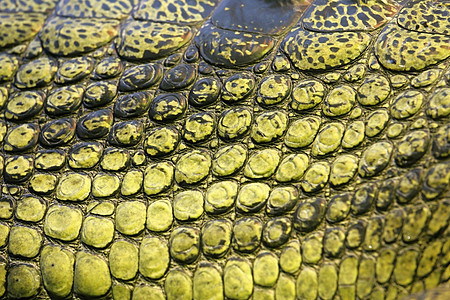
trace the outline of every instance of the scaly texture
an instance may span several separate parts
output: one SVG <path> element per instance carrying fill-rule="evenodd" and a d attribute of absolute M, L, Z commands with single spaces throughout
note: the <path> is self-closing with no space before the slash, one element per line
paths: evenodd
<path fill-rule="evenodd" d="M 11 299 L 81 298 L 128 299 L 343 299 L 448 299 L 450 272 L 450 134 L 450 87 L 448 5 L 438 1 L 344 0 L 340 1 L 240 0 L 143 0 L 139 1 L 95 0 L 9 0 L 0 2 L 0 297 Z"/>

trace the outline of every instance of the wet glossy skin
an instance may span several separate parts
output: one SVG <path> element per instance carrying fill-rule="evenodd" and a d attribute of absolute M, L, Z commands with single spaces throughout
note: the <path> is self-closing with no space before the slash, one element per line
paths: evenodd
<path fill-rule="evenodd" d="M 190 1 L 168 0 L 114 1 L 98 0 L 5 1 L 0 1 L 0 167 L 2 171 L 0 207 L 0 295 L 6 298 L 207 299 L 419 299 L 423 290 L 425 299 L 448 299 L 450 274 L 449 199 L 450 163 L 450 45 L 449 24 L 450 6 L 444 1 L 342 0 L 325 1 L 217 0 Z"/>

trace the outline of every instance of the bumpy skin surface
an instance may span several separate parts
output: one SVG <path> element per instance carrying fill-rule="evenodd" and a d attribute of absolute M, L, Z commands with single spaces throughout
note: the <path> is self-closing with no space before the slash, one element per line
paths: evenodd
<path fill-rule="evenodd" d="M 449 299 L 450 259 L 450 161 L 450 65 L 449 5 L 447 1 L 339 0 L 324 1 L 228 0 L 0 0 L 0 164 L 1 172 L 0 225 L 0 297 L 11 299 L 40 298 L 175 299 Z"/>

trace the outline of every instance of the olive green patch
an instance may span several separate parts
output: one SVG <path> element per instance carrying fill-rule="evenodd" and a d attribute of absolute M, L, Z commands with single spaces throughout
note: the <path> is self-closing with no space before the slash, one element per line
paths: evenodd
<path fill-rule="evenodd" d="M 30 181 L 30 189 L 34 192 L 38 194 L 48 194 L 54 191 L 56 187 L 57 182 L 57 178 L 55 175 L 51 174 L 46 174 L 36 173 L 38 174 L 34 174 Z"/>
<path fill-rule="evenodd" d="M 239 299 L 245 299 L 249 298 L 253 291 L 253 278 L 250 264 L 246 260 L 237 257 L 233 257 L 227 260 L 227 264 L 225 266 L 223 278 L 224 282 L 224 288 L 225 296 L 230 298 Z"/>
<path fill-rule="evenodd" d="M 170 260 L 169 251 L 168 247 L 166 242 L 156 237 L 145 237 L 142 241 L 140 245 L 139 258 L 139 271 L 142 275 L 151 279 L 158 279 L 162 277 L 168 269 Z"/>
<path fill-rule="evenodd" d="M 303 175 L 307 168 L 309 164 L 309 157 L 303 153 L 297 154 L 291 154 L 283 158 L 276 172 L 275 176 L 277 181 L 281 182 L 298 181 Z"/>
<path fill-rule="evenodd" d="M 297 241 L 293 241 L 291 242 L 285 246 L 280 256 L 279 262 L 280 266 L 283 271 L 288 273 L 293 274 L 298 271 L 302 262 L 302 258 L 300 252 L 300 245 Z"/>
<path fill-rule="evenodd" d="M 42 249 L 40 257 L 40 264 L 42 275 L 43 283 L 48 292 L 58 297 L 65 297 L 71 293 L 73 282 L 74 273 L 73 269 L 75 258 L 72 253 L 58 246 L 52 246 L 48 245 Z"/>
<path fill-rule="evenodd" d="M 51 237 L 64 241 L 71 241 L 77 238 L 81 228 L 82 222 L 82 212 L 78 209 L 67 206 L 53 205 L 48 210 L 44 222 L 44 230 L 45 234 Z"/>
<path fill-rule="evenodd" d="M 194 274 L 193 283 L 193 295 L 194 299 L 205 300 L 219 300 L 223 299 L 223 281 L 221 275 L 215 266 L 208 263 L 200 263 Z"/>
<path fill-rule="evenodd" d="M 264 78 L 260 83 L 258 89 L 258 95 L 256 98 L 257 102 L 262 105 L 270 105 L 277 104 L 284 100 L 290 93 L 291 89 L 291 82 L 289 77 L 280 75 L 272 75 Z"/>
<path fill-rule="evenodd" d="M 322 105 L 322 110 L 325 115 L 330 117 L 334 117 L 343 115 L 349 112 L 353 107 L 356 103 L 356 93 L 352 87 L 346 85 L 342 85 L 335 88 L 329 92 L 325 100 Z"/>
<path fill-rule="evenodd" d="M 144 178 L 144 177 L 143 173 L 139 170 L 131 170 L 125 174 L 122 180 L 121 190 L 121 194 L 125 196 L 128 196 L 133 195 L 137 193 L 141 190 Z"/>
<path fill-rule="evenodd" d="M 389 115 L 387 111 L 383 109 L 378 110 L 372 112 L 372 113 L 368 115 L 365 131 L 366 136 L 371 137 L 373 137 L 379 134 L 383 131 L 387 124 L 389 120 Z"/>
<path fill-rule="evenodd" d="M 286 130 L 288 121 L 288 117 L 284 112 L 278 111 L 274 111 L 272 112 L 267 112 L 260 115 L 256 118 L 251 131 L 251 136 L 253 140 L 257 143 L 266 143 L 271 142 L 277 139 L 283 135 Z"/>
<path fill-rule="evenodd" d="M 301 185 L 302 189 L 306 192 L 314 192 L 320 190 L 325 187 L 329 179 L 330 171 L 330 167 L 328 163 L 324 162 L 319 162 L 312 164 L 309 168 L 305 173 L 302 180 Z"/>
<path fill-rule="evenodd" d="M 56 192 L 56 196 L 59 200 L 70 201 L 82 201 L 86 200 L 89 196 L 91 191 L 91 178 L 87 174 L 77 173 L 66 173 L 61 177 L 57 187 Z"/>
<path fill-rule="evenodd" d="M 10 268 L 7 276 L 8 296 L 15 299 L 26 298 L 32 297 L 37 295 L 39 291 L 41 277 L 39 273 L 34 266 L 27 264 L 17 264 Z"/>
<path fill-rule="evenodd" d="M 116 278 L 124 280 L 129 280 L 135 277 L 138 270 L 138 248 L 133 244 L 124 240 L 120 240 L 113 243 L 109 255 L 109 266 L 112 275 Z"/>
<path fill-rule="evenodd" d="M 313 264 L 317 264 L 322 257 L 323 247 L 322 249 L 323 242 L 323 238 L 321 234 L 320 233 L 314 234 L 309 235 L 303 242 L 301 247 L 302 251 L 302 261 L 306 263 Z"/>
<path fill-rule="evenodd" d="M 0 47 L 3 48 L 16 45 L 32 38 L 37 34 L 42 27 L 45 21 L 46 16 L 44 14 L 29 12 L 18 12 L 14 13 L 2 12 L 0 15 L 0 26 L 1 30 L 0 41 Z"/>
<path fill-rule="evenodd" d="M 279 270 L 278 259 L 275 255 L 270 252 L 261 252 L 255 259 L 253 266 L 253 275 L 255 284 L 262 286 L 270 287 L 274 285 L 278 278 L 279 274 Z"/>
<path fill-rule="evenodd" d="M 315 139 L 313 143 L 311 152 L 314 156 L 318 156 L 325 155 L 334 151 L 339 147 L 344 134 L 344 125 L 341 123 L 335 122 L 337 123 L 329 123 L 322 127 Z"/>
<path fill-rule="evenodd" d="M 352 123 L 347 127 L 347 128 L 342 139 L 342 147 L 345 148 L 350 149 L 355 147 L 361 144 L 363 141 L 365 137 L 365 126 L 364 122 L 360 121 L 356 121 Z"/>
<path fill-rule="evenodd" d="M 207 222 L 204 226 L 202 230 L 202 249 L 205 255 L 213 257 L 221 257 L 226 254 L 230 246 L 231 242 L 232 229 L 232 225 L 230 221 L 223 219 L 216 220 L 211 220 Z"/>
<path fill-rule="evenodd" d="M 74 289 L 76 293 L 88 297 L 98 297 L 106 294 L 111 286 L 111 279 L 108 266 L 104 260 L 98 256 L 84 251 L 77 252 L 74 273 Z"/>
<path fill-rule="evenodd" d="M 221 148 L 215 153 L 213 162 L 212 163 L 212 169 L 213 173 L 217 176 L 225 176 L 230 175 L 234 173 L 240 169 L 244 164 L 247 158 L 247 149 L 240 145 L 229 145 Z"/>
<path fill-rule="evenodd" d="M 166 296 L 168 300 L 174 300 L 178 299 L 187 300 L 192 299 L 192 293 L 193 295 L 192 287 L 192 283 L 191 274 L 188 274 L 184 271 L 180 269 L 172 269 L 167 275 L 165 282 L 165 288 Z"/>
<path fill-rule="evenodd" d="M 159 232 L 165 231 L 169 230 L 172 225 L 173 219 L 172 209 L 172 205 L 170 201 L 166 200 L 158 200 L 153 202 L 148 206 L 147 213 L 147 217 L 146 226 L 148 230 Z"/>
<path fill-rule="evenodd" d="M 189 27 L 172 24 L 137 21 L 131 21 L 123 25 L 117 41 L 116 42 L 118 53 L 121 57 L 131 60 L 150 59 L 158 59 L 167 56 L 187 43 L 191 38 L 193 34 Z M 99 40 L 94 42 L 99 44 L 104 41 Z M 152 39 L 143 38 L 147 36 L 152 36 Z M 103 38 L 108 40 L 108 34 Z M 107 22 L 105 25 L 109 25 Z"/>
<path fill-rule="evenodd" d="M 113 175 L 105 174 L 99 174 L 93 179 L 92 186 L 92 195 L 95 197 L 108 197 L 112 195 L 118 191 L 119 190 L 120 182 L 119 178 Z"/>
<path fill-rule="evenodd" d="M 318 81 L 314 80 L 306 80 L 308 81 L 303 81 L 298 84 L 294 88 L 292 92 L 292 100 L 290 104 L 291 108 L 295 111 L 301 111 L 310 109 L 316 106 L 321 103 L 324 97 L 325 93 L 325 86 Z"/>
<path fill-rule="evenodd" d="M 318 292 L 318 278 L 317 274 L 315 270 L 309 267 L 305 267 L 299 274 L 297 278 L 296 285 L 297 296 L 307 300 L 311 300 L 316 299 Z"/>
<path fill-rule="evenodd" d="M 172 184 L 174 173 L 174 168 L 172 164 L 167 162 L 161 162 L 155 164 L 149 165 L 146 169 L 144 175 L 144 181 L 143 186 L 145 194 L 152 195 L 160 193 L 166 190 Z"/>
<path fill-rule="evenodd" d="M 23 196 L 17 203 L 16 211 L 15 212 L 15 216 L 20 220 L 27 222 L 38 222 L 43 219 L 46 209 L 46 205 L 45 201 L 37 197 L 28 194 Z"/>
<path fill-rule="evenodd" d="M 270 188 L 267 184 L 261 183 L 250 183 L 242 186 L 237 197 L 237 201 L 236 206 L 240 211 L 247 212 L 255 212 L 261 209 L 265 204 L 269 196 Z"/>
<path fill-rule="evenodd" d="M 262 223 L 258 218 L 254 217 L 249 217 L 247 218 L 242 218 L 235 221 L 233 229 L 233 248 L 239 252 L 250 253 L 257 249 L 260 243 L 262 228 Z"/>
<path fill-rule="evenodd" d="M 200 231 L 196 228 L 187 226 L 183 227 L 181 226 L 173 230 L 170 236 L 169 245 L 170 253 L 172 258 L 182 263 L 191 263 L 196 260 L 200 253 Z"/>
<path fill-rule="evenodd" d="M 209 213 L 213 214 L 217 214 L 222 213 L 230 209 L 233 205 L 237 196 L 238 186 L 235 181 L 220 181 L 209 186 L 206 193 L 205 198 L 205 210 Z"/>
<path fill-rule="evenodd" d="M 250 156 L 244 169 L 244 175 L 249 178 L 257 179 L 262 178 L 266 178 L 270 176 L 275 172 L 278 165 L 280 161 L 280 155 L 278 150 L 268 148 L 270 149 L 264 149 L 254 153 Z"/>
<path fill-rule="evenodd" d="M 115 224 L 116 229 L 123 234 L 128 235 L 135 235 L 144 230 L 146 219 L 146 205 L 139 201 L 126 201 L 119 203 L 116 209 Z"/>
<path fill-rule="evenodd" d="M 386 68 L 395 71 L 400 71 L 421 70 L 430 65 L 433 65 L 447 58 L 450 54 L 448 50 L 449 37 L 444 35 L 423 33 L 415 31 L 408 31 L 398 26 L 396 20 L 386 26 L 377 38 L 374 49 L 377 56 L 381 64 Z"/>
<path fill-rule="evenodd" d="M 187 190 L 189 191 L 184 191 L 176 195 L 173 200 L 173 209 L 175 218 L 180 221 L 188 221 L 198 219 L 203 213 L 204 200 L 201 192 L 194 190 Z"/>
<path fill-rule="evenodd" d="M 182 135 L 185 140 L 192 143 L 199 143 L 204 141 L 208 139 L 213 133 L 215 129 L 215 118 L 211 113 L 203 112 L 196 114 L 192 115 L 186 119 L 183 129 Z"/>
<path fill-rule="evenodd" d="M 36 257 L 39 253 L 43 239 L 40 232 L 33 228 L 22 226 L 14 226 L 10 228 L 9 238 L 8 251 L 13 255 L 15 255 L 27 258 L 31 258 Z"/>
<path fill-rule="evenodd" d="M 0 54 L 0 82 L 7 81 L 11 80 L 18 67 L 18 60 L 14 56 L 10 56 L 6 54 Z M 3 94 L 3 90 L 0 94 Z M 0 103 L 4 102 L 0 100 Z"/>
<path fill-rule="evenodd" d="M 300 27 L 296 27 L 286 36 L 281 46 L 283 50 L 289 57 L 298 70 L 326 70 L 349 63 L 354 60 L 368 47 L 370 40 L 370 35 L 360 32 L 350 32 L 328 33 L 310 32 Z"/>
<path fill-rule="evenodd" d="M 240 107 L 225 110 L 221 115 L 218 121 L 217 129 L 219 136 L 226 140 L 231 140 L 242 137 L 249 131 L 252 120 L 252 114 L 250 110 L 246 108 Z"/>
<path fill-rule="evenodd" d="M 114 237 L 114 223 L 110 220 L 105 218 L 99 217 L 89 216 L 84 219 L 83 225 L 81 231 L 81 241 L 86 244 L 93 247 L 98 248 L 104 248 L 111 243 Z"/>
<path fill-rule="evenodd" d="M 43 107 L 45 96 L 44 92 L 38 91 L 25 91 L 14 94 L 10 98 L 6 106 L 5 115 L 6 119 L 14 121 L 18 121 L 27 119 L 31 118 L 41 111 Z"/>
<path fill-rule="evenodd" d="M 85 53 L 96 49 L 110 42 L 117 34 L 117 28 L 118 22 L 114 20 L 108 20 L 86 19 L 54 17 L 45 25 L 39 36 L 42 42 L 43 48 L 52 54 L 64 56 L 75 55 Z"/>
<path fill-rule="evenodd" d="M 175 174 L 175 178 L 178 183 L 183 184 L 193 184 L 203 180 L 209 174 L 211 166 L 211 158 L 207 152 L 198 150 L 194 150 L 180 157 L 176 165 Z"/>

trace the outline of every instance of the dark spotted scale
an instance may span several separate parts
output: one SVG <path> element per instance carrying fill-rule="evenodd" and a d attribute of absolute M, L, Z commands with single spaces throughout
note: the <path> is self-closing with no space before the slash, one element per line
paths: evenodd
<path fill-rule="evenodd" d="M 450 30 L 448 1 L 424 0 L 2 0 L 0 10 L 0 299 L 308 299 L 449 299 L 450 261 L 450 162 Z"/>

